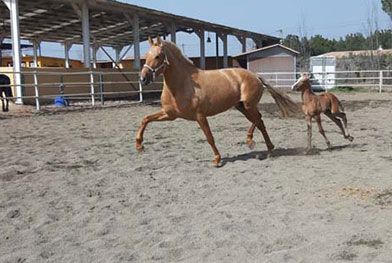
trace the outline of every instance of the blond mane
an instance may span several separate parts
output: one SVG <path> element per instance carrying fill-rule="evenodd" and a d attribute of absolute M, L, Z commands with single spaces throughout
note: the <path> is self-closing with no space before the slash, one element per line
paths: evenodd
<path fill-rule="evenodd" d="M 168 41 L 162 41 L 164 49 L 166 49 L 166 48 L 172 52 L 172 56 L 173 54 L 177 59 L 182 60 L 187 63 L 194 66 L 194 65 L 193 61 L 192 61 L 184 55 L 180 49 L 172 42 Z"/>

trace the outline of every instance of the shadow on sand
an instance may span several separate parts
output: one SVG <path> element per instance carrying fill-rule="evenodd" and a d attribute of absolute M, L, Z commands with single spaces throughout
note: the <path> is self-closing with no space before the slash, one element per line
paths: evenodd
<path fill-rule="evenodd" d="M 344 144 L 346 145 L 334 146 L 329 149 L 322 149 L 312 148 L 310 152 L 307 152 L 305 147 L 287 148 L 278 148 L 273 150 L 272 156 L 269 156 L 267 151 L 252 151 L 248 153 L 243 154 L 231 157 L 222 158 L 222 163 L 221 167 L 228 163 L 239 161 L 246 161 L 251 159 L 255 159 L 264 160 L 268 158 L 273 158 L 285 156 L 307 156 L 318 155 L 322 152 L 340 151 L 347 148 L 361 148 L 367 144 Z"/>

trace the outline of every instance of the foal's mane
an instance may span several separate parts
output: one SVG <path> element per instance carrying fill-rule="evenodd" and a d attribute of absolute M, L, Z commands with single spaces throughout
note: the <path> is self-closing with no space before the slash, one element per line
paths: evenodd
<path fill-rule="evenodd" d="M 172 54 L 173 55 L 179 60 L 184 62 L 187 64 L 194 66 L 193 62 L 183 54 L 179 48 L 172 42 L 168 41 L 162 41 L 163 46 L 164 50 L 170 50 Z"/>

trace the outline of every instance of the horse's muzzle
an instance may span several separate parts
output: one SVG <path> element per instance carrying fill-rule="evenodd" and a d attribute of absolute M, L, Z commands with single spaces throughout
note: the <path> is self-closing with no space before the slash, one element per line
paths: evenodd
<path fill-rule="evenodd" d="M 146 85 L 150 84 L 151 82 L 150 78 L 146 77 L 142 77 L 142 75 L 139 80 L 140 83 L 145 86 Z"/>

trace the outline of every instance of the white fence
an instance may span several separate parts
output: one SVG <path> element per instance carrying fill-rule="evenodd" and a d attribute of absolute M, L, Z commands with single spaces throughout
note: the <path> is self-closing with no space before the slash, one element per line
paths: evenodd
<path fill-rule="evenodd" d="M 358 88 L 362 87 L 365 88 L 376 89 L 381 92 L 385 89 L 390 89 L 392 92 L 392 70 L 382 70 L 376 71 L 348 71 L 318 72 L 312 75 L 312 88 L 320 90 L 327 90 L 333 88 L 345 87 Z M 299 72 L 295 73 L 291 72 L 274 72 L 270 73 L 257 73 L 264 77 L 268 82 L 277 87 L 284 88 L 290 88 L 293 83 L 299 78 L 300 74 Z"/>
<path fill-rule="evenodd" d="M 110 95 L 114 99 L 126 96 L 138 96 L 138 102 L 143 102 L 143 94 L 161 92 L 162 82 L 156 82 L 155 87 L 160 87 L 153 89 L 146 89 L 137 81 L 138 77 L 138 72 L 116 72 L 94 71 L 72 72 L 46 71 L 24 71 L 19 73 L 25 78 L 31 77 L 33 82 L 21 84 L 23 88 L 35 89 L 30 95 L 20 97 L 24 100 L 29 99 L 35 101 L 36 110 L 40 110 L 42 100 L 52 100 L 58 96 L 63 96 L 71 100 L 82 100 L 89 101 L 93 107 L 98 100 L 103 106 L 106 96 Z M 392 90 L 392 70 L 385 70 L 383 71 L 349 71 L 327 72 L 317 73 L 322 75 L 318 79 L 314 79 L 313 87 L 324 90 L 333 83 L 333 87 L 350 87 L 355 88 L 362 87 L 376 89 L 380 92 L 387 89 Z M 258 73 L 274 86 L 289 89 L 301 73 L 285 72 L 274 72 L 272 73 Z M 58 77 L 60 81 L 38 82 L 41 76 L 54 76 Z M 113 77 L 115 75 L 123 75 L 122 81 L 111 81 L 105 80 L 109 75 Z M 62 80 L 71 76 L 79 76 L 83 80 L 68 82 Z M 1 74 L 16 74 L 12 71 L 6 72 L 1 72 Z M 110 92 L 104 88 L 111 85 Z M 130 85 L 129 88 L 124 89 L 124 85 Z M 45 94 L 44 89 L 47 93 L 48 88 L 51 94 Z M 122 84 L 122 90 L 118 89 Z M 74 92 L 81 90 L 83 92 Z M 330 77 L 333 73 L 333 78 Z M 16 100 L 16 97 L 11 98 Z"/>
<path fill-rule="evenodd" d="M 144 88 L 138 80 L 138 72 L 132 71 L 126 72 L 124 71 L 120 72 L 92 71 L 70 72 L 48 71 L 24 71 L 20 73 L 23 79 L 31 78 L 33 80 L 29 83 L 25 82 L 21 85 L 23 90 L 30 89 L 34 89 L 33 94 L 20 96 L 24 101 L 34 99 L 36 108 L 39 112 L 43 100 L 48 101 L 60 96 L 66 97 L 70 101 L 81 100 L 89 101 L 93 107 L 98 101 L 103 105 L 108 96 L 112 98 L 127 98 L 131 96 L 138 96 L 138 101 L 143 102 L 143 94 L 161 92 L 162 81 L 153 82 L 160 87 L 158 89 Z M 0 74 L 12 75 L 17 74 L 12 71 L 5 72 L 1 70 Z M 52 79 L 49 81 L 39 81 L 39 79 Z M 9 97 L 9 99 L 17 99 L 14 91 L 14 97 Z M 11 84 L 15 91 L 16 84 Z M 106 80 L 108 77 L 117 80 Z M 65 79 L 67 79 L 73 78 L 72 82 Z M 111 86 L 109 92 L 106 88 Z M 59 80 L 53 81 L 53 77 Z M 124 91 L 124 86 L 128 87 Z M 122 85 L 122 89 L 118 88 Z M 75 80 L 80 79 L 79 81 Z"/>

